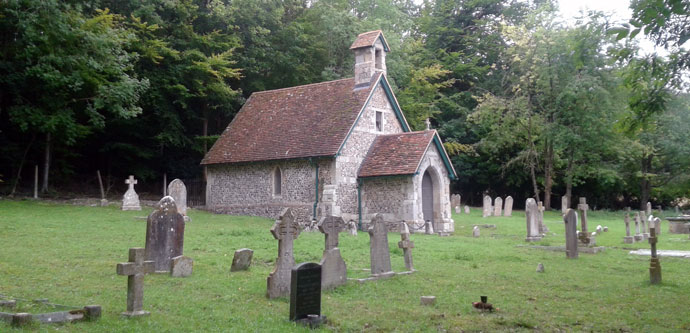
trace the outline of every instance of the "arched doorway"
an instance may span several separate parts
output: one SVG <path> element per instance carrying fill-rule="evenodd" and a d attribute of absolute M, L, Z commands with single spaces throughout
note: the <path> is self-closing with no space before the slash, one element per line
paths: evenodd
<path fill-rule="evenodd" d="M 434 224 L 434 189 L 433 180 L 428 168 L 423 175 L 422 180 L 422 206 L 423 218 L 425 222 L 430 221 Z"/>

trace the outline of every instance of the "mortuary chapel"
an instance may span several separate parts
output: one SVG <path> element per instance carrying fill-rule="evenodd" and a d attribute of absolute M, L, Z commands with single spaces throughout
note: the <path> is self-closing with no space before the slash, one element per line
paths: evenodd
<path fill-rule="evenodd" d="M 457 176 L 436 130 L 411 131 L 386 77 L 386 53 L 390 51 L 384 35 L 378 30 L 359 34 L 350 48 L 355 56 L 354 77 L 331 81 L 253 93 L 201 162 L 207 169 L 206 206 L 211 211 L 236 215 L 262 216 L 276 219 L 284 208 L 292 208 L 297 220 L 303 223 L 333 215 L 366 227 L 377 213 L 383 214 L 385 222 L 394 223 L 404 221 L 417 230 L 430 220 L 436 232 L 447 233 L 454 231 L 449 196 L 449 182 Z"/>

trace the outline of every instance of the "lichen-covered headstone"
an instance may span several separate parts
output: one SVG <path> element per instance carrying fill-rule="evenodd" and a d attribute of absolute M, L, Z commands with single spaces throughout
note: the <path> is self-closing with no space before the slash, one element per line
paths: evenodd
<path fill-rule="evenodd" d="M 253 254 L 253 250 L 247 248 L 243 248 L 235 251 L 231 267 L 231 272 L 246 270 L 250 267 Z"/>
<path fill-rule="evenodd" d="M 274 269 L 269 275 L 267 279 L 267 297 L 271 299 L 289 295 L 290 289 L 291 270 L 295 263 L 293 252 L 293 242 L 299 236 L 300 228 L 298 223 L 291 208 L 286 208 L 275 222 L 270 231 L 274 238 L 278 240 L 278 256 Z"/>
<path fill-rule="evenodd" d="M 533 198 L 528 198 L 526 201 L 525 210 L 527 230 L 527 234 L 526 241 L 529 242 L 539 241 L 542 237 L 539 228 L 539 213 L 538 208 L 536 202 Z"/>
<path fill-rule="evenodd" d="M 370 254 L 371 274 L 374 276 L 391 276 L 395 273 L 392 272 L 388 242 L 388 230 L 382 214 L 376 214 L 372 220 L 368 232 L 370 236 Z"/>
<path fill-rule="evenodd" d="M 347 282 L 347 268 L 345 262 L 342 257 L 338 247 L 339 241 L 339 233 L 345 230 L 346 226 L 342 217 L 330 216 L 321 218 L 317 226 L 319 231 L 325 234 L 325 248 L 322 259 L 320 263 L 321 267 L 321 274 L 322 284 L 321 288 L 325 290 L 334 288 Z"/>
<path fill-rule="evenodd" d="M 147 218 L 146 244 L 146 259 L 155 261 L 155 268 L 156 272 L 170 272 L 171 266 L 170 262 L 172 258 L 183 255 L 184 232 L 185 226 L 184 217 L 178 213 L 175 201 L 172 197 L 166 196 L 160 200 L 155 209 Z"/>
<path fill-rule="evenodd" d="M 140 201 L 138 195 L 134 189 L 134 185 L 139 182 L 131 174 L 128 179 L 125 180 L 125 183 L 128 184 L 128 189 L 125 193 L 123 197 L 122 204 L 122 210 L 141 210 Z"/>
<path fill-rule="evenodd" d="M 512 216 L 513 200 L 512 196 L 507 196 L 504 205 L 505 206 L 504 211 L 504 216 L 508 217 Z"/>
<path fill-rule="evenodd" d="M 187 212 L 187 190 L 185 184 L 179 179 L 174 179 L 168 186 L 167 191 L 168 195 L 172 197 L 176 204 L 178 211 L 185 219 L 185 221 L 188 221 Z"/>

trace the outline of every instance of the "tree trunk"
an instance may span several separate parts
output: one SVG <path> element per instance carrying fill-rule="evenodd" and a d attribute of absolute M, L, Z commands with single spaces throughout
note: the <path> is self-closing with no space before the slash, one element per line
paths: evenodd
<path fill-rule="evenodd" d="M 547 139 L 545 143 L 545 177 L 545 185 L 544 206 L 547 210 L 551 208 L 551 191 L 553 183 L 552 175 L 553 163 L 553 143 Z"/>
<path fill-rule="evenodd" d="M 642 157 L 642 166 L 641 164 L 642 173 L 640 197 L 640 210 L 646 210 L 646 203 L 650 200 L 651 184 L 651 180 L 649 176 L 649 173 L 651 170 L 653 155 L 654 154 L 650 153 Z"/>
<path fill-rule="evenodd" d="M 566 195 L 569 208 L 572 206 L 572 188 L 574 175 L 573 174 L 573 155 L 572 151 L 571 151 L 566 172 L 566 192 L 565 197 Z"/>
<path fill-rule="evenodd" d="M 202 131 L 203 141 L 203 147 L 204 155 L 205 157 L 208 151 L 207 145 L 208 127 L 208 113 L 205 106 L 204 105 L 203 116 L 203 127 Z M 203 178 L 205 182 L 207 179 L 207 167 L 205 164 L 203 167 Z"/>
<path fill-rule="evenodd" d="M 44 161 L 43 180 L 42 189 L 41 187 L 41 192 L 44 193 L 48 191 L 49 181 L 50 160 L 51 138 L 51 134 L 47 132 L 46 137 L 46 141 Z"/>
<path fill-rule="evenodd" d="M 26 160 L 26 157 L 35 139 L 35 135 L 32 135 L 31 141 L 28 144 L 24 152 L 18 168 L 17 174 L 14 181 L 12 189 L 9 195 L 9 197 L 13 197 L 16 191 L 17 186 L 19 181 L 21 177 L 21 173 L 23 169 L 23 166 Z"/>
<path fill-rule="evenodd" d="M 534 144 L 532 140 L 532 119 L 530 115 L 528 122 L 528 138 L 530 145 L 529 158 L 529 162 L 530 171 L 532 182 L 534 193 L 534 197 L 537 202 L 539 201 L 539 191 L 536 179 L 536 149 L 534 148 Z"/>

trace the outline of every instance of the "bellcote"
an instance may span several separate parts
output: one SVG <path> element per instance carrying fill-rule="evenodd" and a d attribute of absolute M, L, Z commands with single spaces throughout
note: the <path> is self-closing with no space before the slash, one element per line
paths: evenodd
<path fill-rule="evenodd" d="M 390 50 L 381 30 L 366 32 L 358 35 L 356 39 L 353 43 L 350 48 L 354 52 L 355 58 L 355 66 L 354 70 L 355 80 L 355 86 L 365 85 L 369 85 L 371 78 L 378 72 L 382 72 L 386 75 L 386 65 L 385 61 L 386 53 Z"/>

